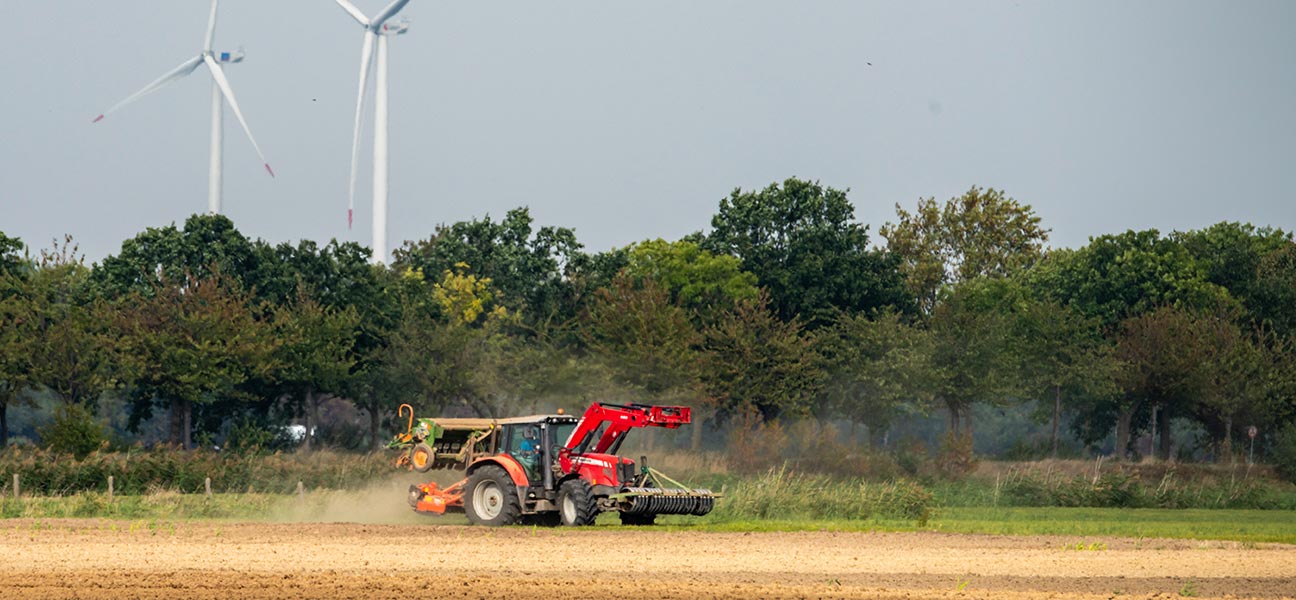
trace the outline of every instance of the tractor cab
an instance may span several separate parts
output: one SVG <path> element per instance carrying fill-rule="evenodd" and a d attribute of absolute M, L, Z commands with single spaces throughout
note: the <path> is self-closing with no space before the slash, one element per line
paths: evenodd
<path fill-rule="evenodd" d="M 499 420 L 500 443 L 497 449 L 497 454 L 509 456 L 522 466 L 528 482 L 530 486 L 545 487 L 546 473 L 551 473 L 555 467 L 560 449 L 564 447 L 579 421 L 576 417 L 564 415 L 548 415 L 546 416 L 524 417 Z"/>

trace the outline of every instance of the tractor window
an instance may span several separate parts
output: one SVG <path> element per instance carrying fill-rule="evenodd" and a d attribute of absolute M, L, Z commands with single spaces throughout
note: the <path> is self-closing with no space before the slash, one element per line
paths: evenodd
<path fill-rule="evenodd" d="M 505 426 L 502 433 L 500 453 L 514 454 L 521 445 L 523 428 L 514 426 Z"/>
<path fill-rule="evenodd" d="M 576 423 L 556 423 L 549 426 L 551 448 L 556 448 L 563 447 L 567 442 L 572 433 L 576 427 Z"/>

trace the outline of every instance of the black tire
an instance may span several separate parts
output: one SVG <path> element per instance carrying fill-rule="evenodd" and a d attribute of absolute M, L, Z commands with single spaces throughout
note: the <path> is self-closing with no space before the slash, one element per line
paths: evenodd
<path fill-rule="evenodd" d="M 621 524 L 624 526 L 650 526 L 655 524 L 655 520 L 656 514 L 648 514 L 644 515 L 636 514 L 631 514 L 622 512 L 620 515 Z"/>
<path fill-rule="evenodd" d="M 411 448 L 409 456 L 410 463 L 414 470 L 418 472 L 426 472 L 431 469 L 434 462 L 435 456 L 432 448 L 425 443 L 421 442 Z"/>
<path fill-rule="evenodd" d="M 577 478 L 568 480 L 562 483 L 559 490 L 558 501 L 560 523 L 565 526 L 583 526 L 592 525 L 598 514 L 596 500 L 588 483 L 581 479 Z"/>
<path fill-rule="evenodd" d="M 515 484 L 506 472 L 498 466 L 485 466 L 475 471 L 470 475 L 464 498 L 464 507 L 467 518 L 474 524 L 489 526 L 501 526 L 516 524 L 520 518 L 521 508 Z"/>

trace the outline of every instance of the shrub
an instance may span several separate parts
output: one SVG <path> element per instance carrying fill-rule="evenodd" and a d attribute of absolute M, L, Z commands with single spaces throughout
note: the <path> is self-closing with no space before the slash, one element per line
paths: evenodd
<path fill-rule="evenodd" d="M 55 452 L 71 454 L 79 459 L 106 445 L 107 439 L 103 426 L 95 420 L 94 415 L 81 404 L 66 404 L 56 409 L 52 421 L 39 432 L 45 447 Z"/>
<path fill-rule="evenodd" d="M 945 476 L 952 479 L 959 479 L 975 470 L 978 462 L 973 450 L 974 442 L 972 435 L 968 431 L 961 434 L 950 432 L 943 437 L 936 461 L 938 470 Z"/>
<path fill-rule="evenodd" d="M 769 470 L 783 463 L 783 454 L 788 445 L 788 437 L 781 424 L 776 421 L 764 422 L 758 412 L 748 412 L 734 419 L 733 426 L 728 435 L 728 461 L 730 469 L 736 473 L 751 474 Z"/>
<path fill-rule="evenodd" d="M 279 454 L 259 455 L 161 449 L 149 450 L 135 449 L 125 452 L 93 452 L 82 458 L 45 450 L 12 449 L 0 455 L 0 473 L 16 473 L 20 475 L 24 494 L 41 495 L 60 495 L 90 491 L 106 491 L 107 476 L 115 476 L 115 492 L 125 495 L 144 494 L 166 489 L 189 493 L 204 491 L 206 477 L 211 477 L 213 490 L 217 492 L 248 492 L 291 493 L 299 480 L 310 489 L 354 489 L 363 487 L 393 472 L 390 458 L 384 454 L 360 455 L 322 451 L 309 454 Z"/>

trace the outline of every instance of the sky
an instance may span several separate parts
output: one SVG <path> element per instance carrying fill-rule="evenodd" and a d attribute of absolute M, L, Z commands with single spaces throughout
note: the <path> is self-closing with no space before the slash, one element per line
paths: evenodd
<path fill-rule="evenodd" d="M 391 156 L 389 245 L 428 237 L 436 226 L 528 206 L 538 225 L 567 226 L 592 252 L 707 229 L 722 197 L 796 176 L 845 190 L 878 244 L 877 228 L 922 198 L 950 199 L 976 186 L 997 188 L 1035 208 L 1056 247 L 1081 247 L 1089 237 L 1131 229 L 1188 230 L 1230 219 L 1296 230 L 1296 2 L 1175 0 L 1058 2 L 1031 1 L 611 0 L 448 2 L 412 0 L 402 14 L 412 20 L 409 33 L 391 41 Z M 92 125 L 93 117 L 201 50 L 209 6 L 206 0 L 0 0 L 0 17 L 10 25 L 0 44 L 0 230 L 39 249 L 70 233 L 90 262 L 118 252 L 123 239 L 206 210 L 210 80 L 202 70 Z M 371 242 L 371 141 L 363 139 L 354 229 L 346 229 L 346 203 L 362 29 L 331 0 L 224 0 L 218 17 L 216 50 L 244 48 L 248 59 L 226 70 L 249 125 L 278 175 L 270 178 L 226 108 L 224 211 L 243 233 L 276 243 L 303 239 Z M 374 15 L 386 0 L 355 0 L 361 11 Z"/>

